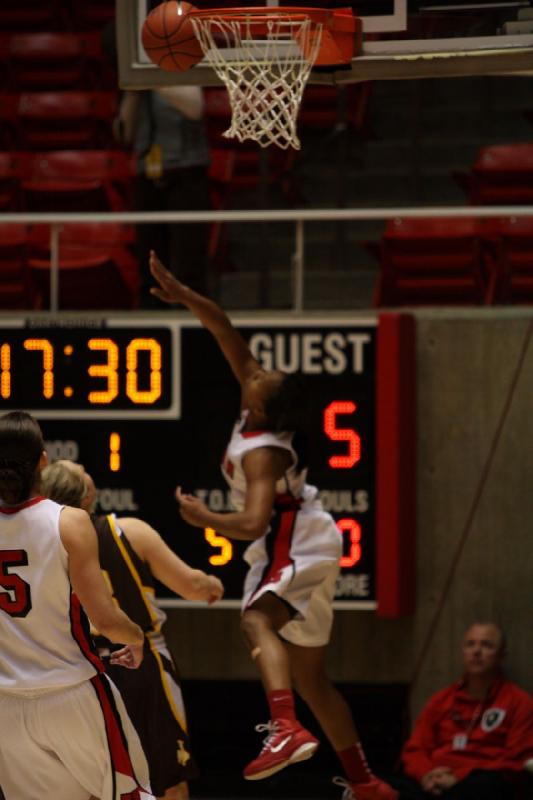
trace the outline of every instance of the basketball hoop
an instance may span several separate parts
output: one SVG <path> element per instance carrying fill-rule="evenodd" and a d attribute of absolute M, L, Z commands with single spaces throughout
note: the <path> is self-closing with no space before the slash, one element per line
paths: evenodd
<path fill-rule="evenodd" d="M 296 128 L 296 121 L 305 86 L 314 64 L 349 64 L 353 55 L 356 21 L 349 9 L 330 10 L 313 8 L 261 7 L 245 8 L 213 9 L 190 12 L 191 23 L 208 62 L 227 88 L 232 109 L 231 125 L 223 135 L 227 138 L 237 138 L 240 142 L 250 139 L 265 147 L 273 143 L 283 149 L 301 147 Z"/>

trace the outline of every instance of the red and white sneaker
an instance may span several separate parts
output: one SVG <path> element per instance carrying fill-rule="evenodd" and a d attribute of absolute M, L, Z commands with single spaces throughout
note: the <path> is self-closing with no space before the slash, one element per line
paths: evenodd
<path fill-rule="evenodd" d="M 333 778 L 333 783 L 344 788 L 342 800 L 398 800 L 399 796 L 398 792 L 386 783 L 375 776 L 370 781 L 363 783 L 353 784 L 341 777 Z"/>
<path fill-rule="evenodd" d="M 263 747 L 258 757 L 246 766 L 243 773 L 245 780 L 257 780 L 265 778 L 277 772 L 291 764 L 311 758 L 319 746 L 319 741 L 297 722 L 283 719 L 279 719 L 268 723 L 256 725 L 255 730 L 259 732 L 268 731 L 268 735 L 263 743 Z"/>

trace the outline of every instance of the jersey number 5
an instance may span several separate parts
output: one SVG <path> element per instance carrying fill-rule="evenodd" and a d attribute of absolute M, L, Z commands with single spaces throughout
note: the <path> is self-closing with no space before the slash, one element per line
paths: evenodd
<path fill-rule="evenodd" d="M 25 550 L 0 550 L 0 586 L 6 591 L 0 591 L 0 609 L 14 617 L 26 617 L 32 607 L 31 598 L 31 590 L 29 584 L 18 575 L 9 572 L 11 567 L 28 566 L 28 558 Z"/>

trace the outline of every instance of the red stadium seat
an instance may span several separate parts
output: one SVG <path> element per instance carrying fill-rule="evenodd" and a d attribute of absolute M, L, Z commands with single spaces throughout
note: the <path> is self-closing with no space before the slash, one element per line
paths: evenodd
<path fill-rule="evenodd" d="M 10 90 L 38 90 L 47 89 L 56 90 L 72 88 L 93 88 L 97 80 L 97 64 L 100 57 L 97 41 L 94 36 L 81 35 L 63 32 L 44 32 L 12 35 L 8 40 L 6 52 L 9 68 L 7 85 Z"/>
<path fill-rule="evenodd" d="M 0 224 L 0 310 L 23 309 L 32 309 L 36 307 L 36 300 L 37 296 L 33 288 L 27 261 L 28 227 L 20 224 Z"/>
<path fill-rule="evenodd" d="M 0 95 L 0 118 L 6 122 L 10 132 L 9 136 L 13 145 L 21 149 L 34 150 L 95 148 L 108 146 L 113 143 L 112 124 L 117 105 L 117 94 L 113 92 L 96 92 L 67 91 L 63 92 L 28 92 L 17 95 Z"/>
<path fill-rule="evenodd" d="M 139 300 L 140 281 L 138 263 L 132 251 L 136 236 L 134 227 L 117 223 L 68 223 L 61 226 L 59 233 L 59 300 L 61 308 L 78 309 L 108 308 L 112 309 L 137 308 Z M 50 301 L 50 226 L 36 224 L 30 232 L 28 239 L 29 247 L 29 264 L 35 282 L 39 287 L 44 304 L 48 305 Z"/>
<path fill-rule="evenodd" d="M 485 248 L 485 257 L 491 273 L 495 275 L 493 294 L 493 299 L 495 303 L 533 304 L 533 217 L 506 217 L 485 220 L 480 223 L 484 232 Z"/>
<path fill-rule="evenodd" d="M 138 307 L 140 284 L 138 262 L 126 248 L 116 247 L 82 248 L 84 247 L 66 245 L 60 248 L 59 263 L 59 305 L 62 310 L 101 309 L 132 309 Z M 38 288 L 44 308 L 50 305 L 50 258 L 29 257 L 28 262 L 33 281 Z"/>
<path fill-rule="evenodd" d="M 533 143 L 518 143 L 484 147 L 479 152 L 475 162 L 468 173 L 455 176 L 467 193 L 470 204 L 477 205 L 533 204 Z"/>
<path fill-rule="evenodd" d="M 136 241 L 136 230 L 134 226 L 117 223 L 69 223 L 62 226 L 60 240 L 64 244 L 72 247 L 77 246 L 85 248 L 98 246 L 99 247 L 134 246 Z"/>
<path fill-rule="evenodd" d="M 3 0 L 0 4 L 0 31 L 23 31 L 64 30 L 69 23 L 69 14 L 64 0 Z"/>
<path fill-rule="evenodd" d="M 108 223 L 66 223 L 61 225 L 59 232 L 59 248 L 67 247 L 71 253 L 77 248 L 84 251 L 91 250 L 107 250 L 119 247 L 133 248 L 136 241 L 136 230 L 134 226 L 112 222 Z M 28 240 L 30 248 L 30 254 L 40 257 L 50 255 L 50 226 L 46 224 L 40 224 L 32 227 L 30 231 Z"/>
<path fill-rule="evenodd" d="M 123 151 L 113 150 L 63 150 L 44 153 L 35 153 L 17 154 L 23 159 L 21 189 L 25 207 L 32 211 L 67 211 L 110 210 L 117 211 L 126 210 L 132 207 L 132 180 L 134 173 L 134 167 L 131 156 Z"/>
<path fill-rule="evenodd" d="M 482 304 L 487 300 L 487 285 L 483 275 L 480 240 L 476 219 L 459 218 L 437 219 L 405 219 L 397 218 L 388 223 L 379 245 L 380 272 L 375 293 L 374 304 L 378 306 Z"/>
<path fill-rule="evenodd" d="M 91 3 L 84 0 L 71 0 L 73 11 L 74 22 L 77 29 L 102 29 L 106 23 L 114 19 L 115 15 L 115 0 L 91 0 Z"/>
<path fill-rule="evenodd" d="M 15 153 L 7 152 L 0 152 L 0 210 L 5 211 L 15 211 L 20 209 L 20 196 L 18 179 L 19 177 L 19 161 Z"/>

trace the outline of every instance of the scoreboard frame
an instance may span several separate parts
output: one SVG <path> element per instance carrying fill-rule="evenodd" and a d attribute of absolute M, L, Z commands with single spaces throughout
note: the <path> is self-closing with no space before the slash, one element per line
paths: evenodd
<path fill-rule="evenodd" d="M 146 500 L 146 470 L 158 485 L 157 472 L 148 462 L 172 443 L 174 458 L 188 460 L 189 471 L 174 464 L 177 482 L 192 481 L 186 488 L 223 498 L 223 481 L 204 460 L 213 443 L 220 448 L 219 429 L 231 429 L 232 418 L 226 414 L 231 399 L 236 400 L 238 387 L 213 339 L 188 313 L 164 313 L 148 315 L 41 315 L 27 319 L 0 317 L 0 412 L 24 407 L 41 422 L 53 456 L 79 459 L 93 476 L 105 511 L 131 512 L 152 523 L 184 560 L 225 578 L 221 563 L 206 563 L 205 543 L 191 544 L 197 534 L 182 521 L 169 488 L 156 486 L 148 495 L 167 510 L 158 515 Z M 369 599 L 343 597 L 334 603 L 337 609 L 377 610 L 383 617 L 411 613 L 414 607 L 415 469 L 415 416 L 414 319 L 410 314 L 361 315 L 236 315 L 232 321 L 248 337 L 254 354 L 265 368 L 301 369 L 306 376 L 317 412 L 311 446 L 316 450 L 308 479 L 329 497 L 344 498 L 348 512 L 336 509 L 339 527 L 346 532 L 345 564 L 339 586 L 361 592 L 365 574 L 371 587 Z M 221 608 L 239 607 L 236 577 L 229 571 L 230 597 L 217 605 Z M 158 598 L 162 608 L 200 605 L 169 596 Z M 121 470 L 129 482 L 125 488 L 117 485 Z M 210 534 L 215 553 L 222 537 Z M 104 439 L 110 452 L 95 454 Z M 366 573 L 356 570 L 358 562 L 365 563 Z M 177 539 L 168 530 L 183 529 Z M 200 432 L 197 446 L 192 431 Z M 217 375 L 209 384 L 210 371 Z"/>

